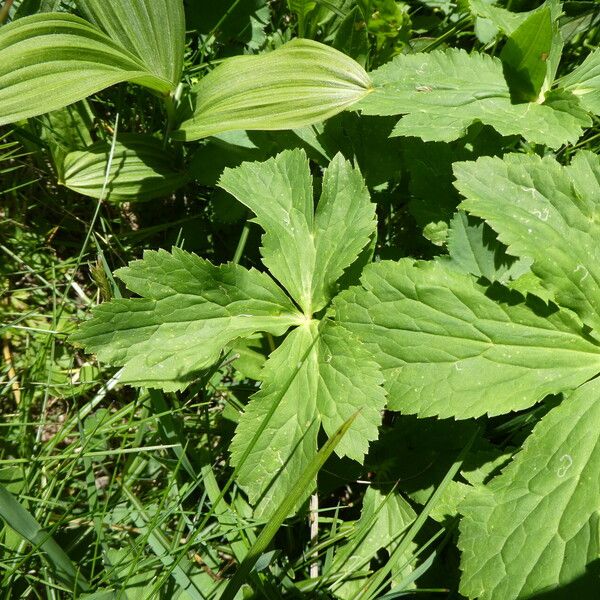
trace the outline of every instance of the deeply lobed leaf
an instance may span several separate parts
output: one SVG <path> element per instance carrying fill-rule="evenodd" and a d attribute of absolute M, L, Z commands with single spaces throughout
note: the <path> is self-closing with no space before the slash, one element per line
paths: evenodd
<path fill-rule="evenodd" d="M 309 162 L 303 150 L 284 151 L 274 158 L 262 163 L 245 163 L 235 169 L 226 169 L 221 178 L 219 185 L 229 192 L 256 214 L 256 221 L 265 230 L 261 251 L 264 263 L 285 288 L 308 316 L 324 308 L 335 294 L 337 281 L 347 267 L 351 265 L 376 231 L 375 205 L 370 202 L 369 194 L 359 171 L 355 169 L 338 153 L 324 173 L 321 197 L 315 211 Z"/>
<path fill-rule="evenodd" d="M 96 352 L 100 360 L 125 367 L 120 381 L 140 386 L 157 387 L 167 390 L 182 389 L 197 377 L 199 371 L 215 363 L 224 347 L 236 339 L 262 330 L 280 336 L 290 327 L 303 319 L 284 293 L 268 275 L 233 264 L 215 266 L 193 254 L 174 248 L 171 254 L 163 250 L 145 252 L 143 260 L 135 261 L 115 273 L 139 298 L 113 300 L 94 309 L 92 319 L 83 323 L 71 340 L 85 346 L 88 351 Z"/>
<path fill-rule="evenodd" d="M 417 136 L 426 141 L 452 141 L 466 134 L 467 128 L 476 121 L 490 125 L 503 135 L 521 135 L 529 141 L 556 148 L 568 142 L 575 142 L 582 133 L 582 128 L 591 125 L 591 120 L 573 95 L 557 91 L 548 94 L 544 104 L 534 103 L 511 104 L 509 89 L 503 74 L 502 64 L 498 59 L 479 53 L 468 54 L 463 50 L 449 49 L 416 54 L 400 55 L 371 74 L 374 91 L 353 106 L 367 115 L 404 115 L 394 130 L 394 135 Z"/>
<path fill-rule="evenodd" d="M 233 465 L 239 465 L 249 446 L 251 450 L 238 475 L 238 482 L 248 494 L 259 515 L 268 516 L 286 496 L 297 478 L 317 454 L 317 437 L 321 424 L 328 435 L 332 435 L 341 424 L 360 410 L 349 430 L 336 448 L 336 453 L 362 462 L 370 441 L 377 438 L 377 431 L 385 401 L 385 393 L 381 385 L 383 379 L 377 365 L 357 339 L 340 326 L 327 321 L 320 327 L 314 320 L 292 331 L 277 350 L 273 352 L 266 363 L 261 376 L 263 382 L 261 390 L 253 396 L 240 420 L 231 448 Z"/>
<path fill-rule="evenodd" d="M 558 304 L 576 311 L 585 323 L 596 330 L 600 330 L 600 252 L 597 241 L 600 236 L 600 159 L 588 151 L 575 156 L 570 166 L 562 166 L 551 157 L 540 158 L 536 156 L 508 155 L 504 159 L 485 157 L 474 162 L 455 164 L 456 186 L 466 198 L 460 206 L 470 213 L 486 220 L 498 234 L 498 239 L 507 246 L 509 254 L 533 259 L 532 270 L 540 279 L 543 286 L 552 293 Z"/>

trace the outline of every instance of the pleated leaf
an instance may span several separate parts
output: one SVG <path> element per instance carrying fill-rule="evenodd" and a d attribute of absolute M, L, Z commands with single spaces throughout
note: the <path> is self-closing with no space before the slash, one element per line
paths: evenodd
<path fill-rule="evenodd" d="M 416 263 L 404 258 L 398 262 L 385 261 L 367 266 L 361 280 L 364 289 L 354 288 L 340 294 L 334 302 L 339 320 L 367 346 L 383 369 L 390 398 L 388 404 L 390 409 L 427 416 L 465 418 L 501 414 L 530 407 L 548 394 L 574 388 L 600 371 L 600 344 L 583 335 L 581 322 L 567 310 L 552 312 L 541 305 L 500 301 L 494 299 L 469 276 L 441 263 Z"/>
<path fill-rule="evenodd" d="M 221 64 L 199 82 L 193 90 L 191 111 L 185 115 L 180 129 L 173 134 L 176 139 L 193 140 L 231 130 L 273 130 L 298 128 L 321 121 L 340 112 L 370 92 L 371 84 L 369 77 L 362 67 L 349 57 L 332 48 L 311 40 L 297 39 L 271 52 L 257 55 L 233 57 Z"/>
<path fill-rule="evenodd" d="M 125 81 L 132 81 L 161 93 L 168 93 L 174 85 L 170 80 L 149 70 L 147 65 L 137 56 L 90 23 L 76 16 L 63 13 L 45 13 L 22 18 L 0 28 L 0 125 L 52 111 L 82 99 L 109 86 Z"/>
<path fill-rule="evenodd" d="M 565 585 L 559 598 L 594 598 L 598 591 L 597 561 L 600 554 L 600 445 L 598 441 L 598 424 L 600 420 L 600 379 L 595 379 L 578 389 L 538 423 L 522 449 L 505 471 L 486 486 L 479 486 L 467 496 L 461 507 L 463 517 L 460 527 L 459 545 L 462 551 L 461 593 L 468 597 L 483 600 L 501 600 L 553 596 L 552 591 Z M 589 568 L 595 560 L 596 568 Z"/>
<path fill-rule="evenodd" d="M 135 261 L 114 273 L 140 298 L 117 299 L 94 308 L 92 319 L 83 323 L 70 339 L 96 354 L 101 361 L 124 367 L 121 381 L 134 385 L 160 388 L 171 391 L 185 388 L 203 369 L 212 365 L 226 346 L 237 339 L 263 330 L 277 336 L 303 320 L 286 295 L 268 275 L 233 264 L 215 266 L 193 254 L 174 248 L 172 253 L 163 250 L 145 252 L 142 260 Z"/>
<path fill-rule="evenodd" d="M 104 194 L 104 199 L 117 202 L 126 201 L 141 201 L 167 195 L 186 183 L 189 178 L 188 174 L 175 167 L 175 157 L 162 144 L 158 139 L 140 134 L 124 134 L 119 137 L 114 150 L 108 181 Z M 110 143 L 101 141 L 93 144 L 84 150 L 68 153 L 64 160 L 63 184 L 74 191 L 93 198 L 101 198 L 102 196 L 111 147 Z"/>
<path fill-rule="evenodd" d="M 185 43 L 185 20 L 182 0 L 128 0 L 124 2 L 111 2 L 104 0 L 78 0 L 78 4 L 85 16 L 113 40 L 136 55 L 150 73 L 171 83 L 171 88 L 175 88 L 181 80 Z"/>

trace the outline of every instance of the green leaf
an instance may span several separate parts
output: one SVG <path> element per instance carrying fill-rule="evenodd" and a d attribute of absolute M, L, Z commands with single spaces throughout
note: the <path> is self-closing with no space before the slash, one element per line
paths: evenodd
<path fill-rule="evenodd" d="M 376 230 L 375 206 L 370 203 L 369 194 L 360 173 L 339 155 L 334 158 L 324 173 L 320 200 L 315 212 L 309 162 L 303 149 L 284 152 L 264 163 L 245 163 L 236 169 L 226 169 L 218 184 L 256 214 L 256 221 L 265 230 L 261 250 L 264 263 L 290 294 L 308 316 L 324 308 L 336 292 L 336 283 L 346 268 L 352 264 Z"/>
<path fill-rule="evenodd" d="M 484 277 L 491 282 L 497 281 L 505 283 L 529 270 L 530 262 L 526 259 L 519 260 L 507 254 L 504 246 L 498 242 L 495 232 L 484 222 L 461 211 L 457 211 L 452 220 L 448 235 L 448 250 L 450 257 L 450 263 L 456 266 L 465 273 L 469 273 L 477 277 Z"/>
<path fill-rule="evenodd" d="M 370 350 L 383 369 L 390 398 L 389 409 L 426 416 L 465 418 L 486 414 L 495 415 L 531 406 L 548 394 L 578 386 L 597 373 L 600 366 L 600 344 L 583 336 L 581 323 L 568 311 L 554 312 L 533 304 L 538 314 L 528 305 L 507 297 L 510 302 L 498 302 L 470 277 L 440 263 L 418 263 L 405 259 L 398 262 L 381 261 L 366 268 L 361 279 L 364 289 L 354 288 L 339 295 L 334 303 L 339 321 L 351 330 Z"/>
<path fill-rule="evenodd" d="M 88 20 L 102 30 L 113 40 L 137 56 L 145 66 L 148 72 L 160 79 L 168 81 L 173 89 L 179 84 L 183 67 L 185 43 L 185 25 L 183 4 L 182 0 L 129 0 L 125 2 L 106 2 L 106 0 L 77 0 L 78 5 Z"/>
<path fill-rule="evenodd" d="M 176 168 L 174 155 L 156 138 L 142 134 L 123 134 L 118 137 L 115 147 L 105 195 L 107 200 L 116 202 L 127 201 L 141 201 L 168 195 L 188 181 L 189 175 Z M 92 198 L 102 198 L 108 162 L 111 151 L 111 144 L 100 140 L 85 149 L 68 153 L 64 160 L 63 184 L 68 188 Z"/>
<path fill-rule="evenodd" d="M 40 138 L 45 141 L 51 154 L 57 173 L 59 181 L 63 179 L 64 165 L 64 157 L 71 151 L 83 149 L 87 146 L 92 144 L 91 130 L 93 126 L 93 115 L 87 101 L 82 101 L 44 115 L 38 119 L 41 126 Z"/>
<path fill-rule="evenodd" d="M 391 553 L 397 547 L 402 534 L 416 518 L 416 514 L 409 503 L 398 493 L 391 492 L 387 495 L 369 485 L 363 497 L 363 504 L 360 517 L 352 528 L 349 541 L 337 549 L 331 568 L 332 575 L 338 580 L 349 579 L 340 586 L 335 588 L 335 597 L 351 600 L 359 597 L 367 576 L 370 572 L 370 561 L 377 558 L 377 554 L 382 548 Z M 407 569 L 395 569 L 394 579 L 407 573 L 411 568 Z M 410 552 L 399 562 L 402 567 L 411 557 Z M 362 572 L 364 576 L 358 579 L 357 575 Z"/>
<path fill-rule="evenodd" d="M 94 308 L 92 319 L 82 324 L 70 340 L 82 344 L 91 352 L 96 352 L 100 360 L 115 365 L 124 365 L 121 381 L 134 385 L 160 388 L 170 391 L 184 388 L 197 376 L 200 370 L 208 367 L 217 360 L 223 348 L 236 339 L 262 330 L 280 336 L 291 326 L 303 320 L 284 293 L 268 275 L 232 264 L 217 267 L 193 254 L 174 248 L 171 254 L 163 250 L 144 252 L 144 258 L 114 272 L 132 292 L 139 294 L 142 298 L 118 299 Z"/>
<path fill-rule="evenodd" d="M 203 2 L 201 8 L 196 0 L 184 0 L 187 30 L 195 30 L 202 36 L 203 44 L 207 44 L 207 49 L 211 49 L 217 45 L 227 47 L 227 54 L 235 53 L 237 48 L 241 51 L 245 49 L 259 50 L 264 44 L 266 39 L 265 28 L 271 23 L 270 4 L 267 0 L 221 0 L 217 2 Z"/>
<path fill-rule="evenodd" d="M 370 440 L 376 439 L 386 395 L 380 385 L 383 381 L 378 367 L 357 339 L 342 327 L 327 321 L 320 329 L 317 322 L 313 321 L 292 331 L 277 350 L 272 353 L 265 365 L 261 378 L 263 382 L 261 390 L 254 395 L 241 418 L 231 448 L 233 465 L 238 465 L 252 442 L 250 454 L 241 467 L 237 481 L 248 494 L 259 515 L 268 516 L 288 494 L 294 483 L 315 457 L 317 452 L 317 436 L 320 426 L 330 435 L 351 416 L 359 411 L 349 430 L 336 449 L 336 454 L 362 461 Z M 305 495 L 297 500 L 296 507 L 303 502 L 310 492 L 308 488 Z M 268 419 L 258 438 L 253 438 L 266 419 Z"/>
<path fill-rule="evenodd" d="M 137 56 L 86 21 L 75 16 L 63 13 L 45 13 L 19 19 L 0 28 L 0 51 L 2 58 L 0 65 L 0 125 L 13 122 L 61 108 L 117 83 L 129 81 L 143 85 L 164 94 L 171 90 L 172 82 L 148 70 L 148 66 Z"/>
<path fill-rule="evenodd" d="M 180 129 L 172 134 L 175 139 L 193 140 L 229 130 L 264 130 L 293 129 L 321 121 L 343 110 L 370 92 L 371 86 L 369 76 L 359 64 L 335 49 L 310 40 L 294 40 L 269 53 L 250 56 L 239 56 L 228 59 L 199 81 L 193 90 L 192 99 L 193 109 L 186 114 Z"/>
<path fill-rule="evenodd" d="M 507 246 L 510 255 L 533 258 L 532 270 L 540 279 L 544 287 L 551 292 L 560 305 L 574 310 L 586 324 L 600 332 L 600 249 L 597 242 L 600 235 L 598 220 L 600 216 L 600 159 L 590 152 L 581 152 L 575 156 L 570 166 L 563 167 L 551 157 L 540 158 L 536 156 L 508 155 L 503 158 L 480 158 L 476 162 L 455 164 L 456 186 L 466 199 L 461 205 L 464 210 L 487 221 L 498 234 L 498 239 Z"/>
<path fill-rule="evenodd" d="M 365 18 L 359 6 L 355 6 L 342 20 L 334 38 L 333 47 L 337 49 L 351 57 L 364 67 L 368 58 L 370 46 Z"/>
<path fill-rule="evenodd" d="M 316 0 L 287 0 L 289 10 L 293 11 L 298 16 L 304 17 L 315 8 L 317 4 Z"/>
<path fill-rule="evenodd" d="M 504 600 L 508 598 L 529 598 L 575 582 L 579 587 L 564 591 L 564 597 L 593 598 L 598 589 L 598 573 L 586 572 L 586 567 L 600 555 L 600 496 L 598 492 L 598 482 L 600 475 L 600 449 L 597 426 L 600 421 L 600 379 L 595 379 L 579 388 L 538 423 L 521 451 L 503 473 L 486 486 L 478 486 L 466 499 L 461 508 L 463 515 L 459 545 L 462 551 L 462 568 L 461 592 L 468 597 L 483 600 Z"/>
<path fill-rule="evenodd" d="M 559 84 L 567 90 L 573 93 L 579 100 L 584 108 L 596 114 L 600 114 L 600 49 L 596 49 L 588 55 L 582 64 L 577 67 L 570 73 L 566 75 L 559 80 Z"/>
<path fill-rule="evenodd" d="M 574 143 L 582 133 L 582 128 L 591 125 L 589 117 L 578 104 L 574 96 L 556 92 L 549 94 L 545 103 L 512 104 L 500 61 L 485 54 L 468 54 L 463 50 L 450 49 L 425 53 L 400 55 L 371 74 L 374 91 L 353 106 L 365 114 L 378 115 L 404 114 L 392 135 L 417 136 L 426 141 L 452 141 L 464 135 L 471 124 L 478 122 L 490 125 L 503 135 L 521 135 L 529 141 L 556 148 L 568 142 Z"/>
<path fill-rule="evenodd" d="M 510 35 L 534 12 L 516 13 L 512 12 L 499 6 L 496 6 L 486 0 L 469 0 L 469 7 L 472 12 L 478 16 L 489 20 L 499 29 L 508 35 Z"/>
<path fill-rule="evenodd" d="M 547 63 L 551 50 L 554 37 L 554 28 L 550 10 L 547 6 L 542 9 L 532 13 L 510 36 L 506 42 L 500 55 L 511 91 L 512 97 L 517 101 L 537 101 L 547 74 Z"/>

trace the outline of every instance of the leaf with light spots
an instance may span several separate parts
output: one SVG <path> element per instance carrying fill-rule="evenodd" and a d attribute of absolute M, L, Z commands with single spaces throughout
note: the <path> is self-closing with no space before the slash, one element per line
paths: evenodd
<path fill-rule="evenodd" d="M 558 304 L 576 312 L 584 322 L 595 330 L 600 331 L 600 209 L 600 158 L 588 151 L 576 154 L 569 166 L 563 166 L 551 157 L 540 158 L 534 155 L 510 155 L 500 158 L 483 157 L 474 162 L 455 164 L 456 186 L 465 198 L 460 207 L 471 214 L 484 219 L 498 234 L 498 239 L 508 247 L 507 252 L 513 256 L 526 257 L 533 260 L 531 269 L 546 289 L 552 293 Z"/>

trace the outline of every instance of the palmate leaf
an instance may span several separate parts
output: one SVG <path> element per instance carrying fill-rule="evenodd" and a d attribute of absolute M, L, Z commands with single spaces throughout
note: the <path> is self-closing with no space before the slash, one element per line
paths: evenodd
<path fill-rule="evenodd" d="M 600 249 L 597 244 L 600 237 L 600 158 L 589 152 L 581 152 L 575 156 L 570 166 L 562 166 L 551 157 L 541 158 L 536 156 L 508 155 L 503 158 L 481 158 L 474 162 L 455 164 L 456 186 L 467 199 L 460 205 L 464 210 L 485 220 L 498 234 L 498 239 L 507 246 L 509 254 L 533 259 L 531 269 L 560 305 L 574 310 L 587 325 L 600 332 Z"/>
<path fill-rule="evenodd" d="M 500 302 L 494 299 L 469 276 L 441 263 L 417 263 L 405 258 L 398 262 L 382 262 L 367 266 L 361 279 L 363 288 L 353 288 L 339 295 L 334 303 L 339 321 L 357 335 L 370 350 L 383 369 L 389 396 L 388 408 L 418 415 L 462 418 L 499 414 L 530 407 L 546 395 L 581 385 L 600 370 L 600 344 L 583 335 L 581 322 L 569 311 L 552 312 L 530 301 L 540 314 L 524 303 Z"/>
<path fill-rule="evenodd" d="M 377 365 L 355 337 L 336 323 L 311 321 L 292 331 L 277 350 L 273 352 L 266 363 L 261 376 L 263 382 L 261 390 L 254 395 L 242 416 L 231 446 L 232 464 L 238 465 L 264 420 L 268 420 L 239 472 L 238 482 L 248 494 L 259 516 L 268 516 L 289 492 L 297 478 L 317 454 L 317 435 L 321 426 L 330 437 L 350 416 L 360 411 L 336 449 L 337 455 L 350 457 L 361 462 L 371 440 L 376 439 L 386 394 L 381 386 L 383 379 Z M 298 501 L 298 506 L 311 491 L 307 488 L 307 495 Z"/>
<path fill-rule="evenodd" d="M 534 597 L 537 593 L 549 592 L 559 586 L 572 585 L 564 590 L 564 598 L 594 598 L 598 590 L 597 560 L 600 555 L 600 446 L 597 426 L 600 421 L 600 379 L 595 379 L 579 388 L 539 422 L 526 442 L 522 450 L 503 473 L 486 486 L 478 486 L 468 495 L 461 508 L 463 515 L 459 545 L 462 551 L 462 568 L 461 592 L 468 597 L 483 600 L 500 600 Z"/>
<path fill-rule="evenodd" d="M 44 13 L 22 18 L 0 28 L 0 125 L 52 111 L 77 101 L 114 84 L 129 81 L 145 86 L 161 94 L 167 94 L 175 88 L 181 76 L 184 26 L 181 3 L 173 0 L 132 0 L 125 3 L 111 3 L 94 0 L 81 0 L 80 7 L 101 24 L 101 28 L 76 16 L 63 13 Z"/>
<path fill-rule="evenodd" d="M 219 185 L 229 192 L 256 214 L 256 221 L 265 231 L 261 251 L 264 263 L 309 317 L 326 306 L 336 292 L 335 285 L 345 269 L 354 261 L 376 230 L 375 205 L 369 202 L 369 194 L 360 173 L 338 154 L 324 172 L 321 196 L 315 212 L 309 163 L 303 149 L 284 152 L 264 163 L 245 163 L 235 169 L 226 169 L 221 178 Z"/>
<path fill-rule="evenodd" d="M 582 133 L 582 128 L 591 125 L 591 120 L 573 95 L 565 91 L 555 90 L 548 93 L 543 104 L 533 102 L 512 104 L 500 60 L 483 54 L 474 53 L 470 55 L 463 50 L 450 49 L 410 55 L 400 55 L 371 74 L 374 91 L 352 107 L 368 115 L 404 115 L 394 130 L 393 135 L 416 136 L 426 141 L 452 141 L 463 135 L 472 123 L 479 122 L 490 125 L 503 135 L 522 135 L 526 140 L 556 148 L 567 142 L 575 142 Z"/>
<path fill-rule="evenodd" d="M 140 298 L 121 299 L 100 305 L 94 310 L 92 319 L 83 323 L 71 339 L 98 354 L 99 359 L 114 365 L 124 365 L 121 381 L 139 386 L 156 387 L 171 391 L 185 388 L 197 375 L 200 370 L 209 366 L 217 360 L 223 348 L 236 339 L 260 331 L 281 335 L 291 326 L 304 321 L 286 295 L 268 275 L 233 264 L 215 266 L 193 254 L 174 248 L 172 254 L 163 250 L 145 252 L 144 258 L 116 271 L 116 275 Z"/>
<path fill-rule="evenodd" d="M 175 165 L 175 158 L 157 138 L 142 134 L 123 134 L 118 137 L 115 146 L 107 184 L 105 189 L 106 170 L 111 150 L 111 144 L 103 141 L 97 142 L 84 149 L 71 152 L 64 157 L 62 183 L 68 188 L 92 198 L 101 198 L 103 193 L 107 200 L 116 202 L 127 201 L 141 201 L 167 195 L 186 183 L 190 177 L 187 173 L 177 169 Z"/>
<path fill-rule="evenodd" d="M 192 91 L 192 108 L 182 116 L 184 120 L 179 130 L 173 133 L 174 139 L 193 140 L 231 130 L 265 130 L 292 129 L 319 122 L 340 112 L 371 91 L 371 81 L 363 68 L 351 58 L 332 48 L 311 40 L 296 39 L 269 53 L 249 56 L 237 56 L 227 60 L 201 79 Z"/>

